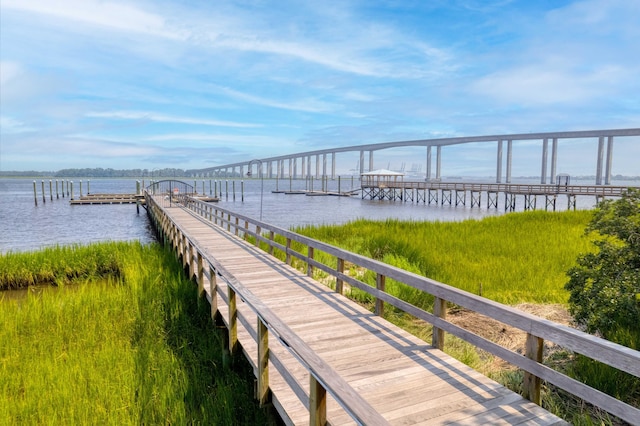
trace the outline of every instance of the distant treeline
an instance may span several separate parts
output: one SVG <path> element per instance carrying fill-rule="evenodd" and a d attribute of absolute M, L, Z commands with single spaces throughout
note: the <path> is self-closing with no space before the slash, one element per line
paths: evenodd
<path fill-rule="evenodd" d="M 83 168 L 70 168 L 57 171 L 0 171 L 0 177 L 25 177 L 70 178 L 146 178 L 154 179 L 159 178 L 187 177 L 208 177 L 210 175 L 199 170 L 187 170 L 175 168 L 151 169 L 153 170 L 143 169 Z M 626 180 L 635 181 L 640 180 L 640 176 L 626 176 L 618 174 L 610 177 L 614 180 Z M 595 176 L 571 176 L 571 180 L 595 180 Z M 515 178 L 539 179 L 539 176 L 518 176 Z M 242 177 L 237 173 L 231 172 L 226 177 Z M 456 176 L 443 179 L 461 180 L 465 178 Z M 487 176 L 486 178 L 492 181 L 495 177 Z"/>
<path fill-rule="evenodd" d="M 87 178 L 155 178 L 178 177 L 188 176 L 185 170 L 173 168 L 155 169 L 151 170 L 143 169 L 83 168 L 76 168 L 72 169 L 63 169 L 55 172 L 53 171 L 1 171 L 0 176 L 13 177 L 43 177 L 66 178 L 82 177 Z"/>

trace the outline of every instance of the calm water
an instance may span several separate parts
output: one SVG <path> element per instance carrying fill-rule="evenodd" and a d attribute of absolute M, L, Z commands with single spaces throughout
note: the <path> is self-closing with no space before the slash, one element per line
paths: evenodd
<path fill-rule="evenodd" d="M 114 240 L 139 240 L 145 243 L 155 240 L 144 209 L 137 215 L 135 205 L 70 205 L 68 196 L 56 198 L 55 180 L 53 184 L 53 201 L 49 192 L 49 180 L 45 180 L 45 203 L 42 199 L 41 180 L 37 180 L 38 206 L 34 202 L 33 179 L 0 179 L 0 252 L 33 250 L 46 246 Z M 467 206 L 431 205 L 421 203 L 362 200 L 359 195 L 354 197 L 337 197 L 331 196 L 313 197 L 301 195 L 273 194 L 272 190 L 306 189 L 311 185 L 309 181 L 267 180 L 250 179 L 244 181 L 244 200 L 242 200 L 240 180 L 235 181 L 235 200 L 233 195 L 234 181 L 219 181 L 218 191 L 223 190 L 219 206 L 256 218 L 260 215 L 261 184 L 265 186 L 262 192 L 262 216 L 264 221 L 285 228 L 302 225 L 343 223 L 361 218 L 379 219 L 394 218 L 407 220 L 446 221 L 456 221 L 480 218 L 504 213 L 504 200 L 501 196 L 497 208 L 486 209 L 486 194 L 481 198 L 485 206 L 470 208 L 470 200 L 467 196 Z M 137 182 L 132 179 L 91 179 L 90 184 L 90 193 L 134 193 Z M 212 193 L 215 189 L 216 181 L 196 180 L 198 192 Z M 340 186 L 342 191 L 358 187 L 358 180 L 349 178 L 341 178 Z M 596 201 L 590 197 L 578 198 L 578 208 L 591 208 Z M 557 199 L 559 210 L 566 209 L 566 199 L 562 196 Z M 328 183 L 329 190 L 337 190 L 338 181 L 332 181 Z M 73 187 L 77 198 L 79 194 L 79 183 L 76 179 Z M 517 211 L 523 211 L 522 199 L 518 199 Z M 538 209 L 544 208 L 544 198 L 538 200 Z M 321 183 L 317 181 L 313 183 L 315 190 L 320 189 Z M 87 193 L 87 181 L 83 180 L 83 193 Z M 188 183 L 193 184 L 194 180 L 184 179 Z"/>

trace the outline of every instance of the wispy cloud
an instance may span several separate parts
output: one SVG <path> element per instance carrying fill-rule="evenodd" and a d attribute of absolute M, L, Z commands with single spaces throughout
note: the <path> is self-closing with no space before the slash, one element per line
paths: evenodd
<path fill-rule="evenodd" d="M 203 119 L 192 117 L 184 117 L 161 114 L 153 112 L 135 111 L 110 111 L 108 112 L 90 112 L 86 114 L 87 117 L 102 118 L 107 118 L 123 120 L 135 120 L 150 121 L 164 123 L 188 124 L 209 126 L 222 127 L 252 128 L 261 127 L 260 124 L 207 119 Z"/>
<path fill-rule="evenodd" d="M 314 99 L 295 100 L 290 102 L 284 101 L 280 101 L 247 93 L 227 87 L 217 87 L 216 90 L 228 96 L 247 103 L 288 110 L 320 113 L 335 110 L 339 106 Z"/>
<path fill-rule="evenodd" d="M 96 26 L 111 30 L 145 34 L 180 40 L 183 36 L 174 31 L 168 30 L 165 17 L 149 12 L 125 2 L 116 2 L 93 0 L 60 0 L 55 2 L 44 0 L 3 0 L 2 7 L 4 8 L 45 15 L 55 18 L 68 20 L 90 26 Z"/>

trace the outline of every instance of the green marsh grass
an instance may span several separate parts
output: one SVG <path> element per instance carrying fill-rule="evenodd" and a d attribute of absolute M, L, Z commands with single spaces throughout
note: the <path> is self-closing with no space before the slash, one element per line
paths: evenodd
<path fill-rule="evenodd" d="M 83 247 L 61 247 L 36 253 L 12 254 L 2 259 L 2 265 L 14 265 L 9 276 L 11 283 L 29 281 L 34 276 L 50 277 L 46 282 L 66 282 L 66 288 L 49 287 L 30 292 L 20 300 L 0 299 L 0 424 L 260 424 L 274 423 L 272 416 L 259 408 L 253 398 L 253 378 L 250 367 L 238 360 L 232 369 L 223 367 L 223 337 L 212 322 L 208 302 L 197 299 L 195 285 L 186 279 L 173 254 L 156 244 L 145 246 L 135 243 L 102 243 Z M 25 273 L 31 264 L 36 272 Z M 84 252 L 87 262 L 82 262 Z"/>
<path fill-rule="evenodd" d="M 395 220 L 377 221 L 359 220 L 345 225 L 306 227 L 295 230 L 302 234 L 425 276 L 484 297 L 506 304 L 531 303 L 568 303 L 568 294 L 563 285 L 567 282 L 566 271 L 574 264 L 578 254 L 592 250 L 589 239 L 584 236 L 584 230 L 592 215 L 591 211 L 578 211 L 556 212 L 532 211 L 458 222 L 406 222 Z M 419 306 L 425 305 L 420 299 L 425 296 L 416 290 L 398 287 L 395 291 L 406 300 Z"/>

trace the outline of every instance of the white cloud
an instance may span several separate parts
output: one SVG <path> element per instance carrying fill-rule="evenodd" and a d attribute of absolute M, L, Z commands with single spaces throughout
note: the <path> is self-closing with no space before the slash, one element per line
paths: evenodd
<path fill-rule="evenodd" d="M 59 0 L 55 1 L 45 0 L 3 0 L 2 4 L 3 8 L 11 9 L 46 15 L 57 18 L 75 21 L 83 24 L 102 27 L 114 30 L 145 34 L 175 39 L 179 39 L 183 37 L 177 33 L 167 29 L 165 20 L 162 16 L 142 10 L 127 3 L 92 0 Z"/>
<path fill-rule="evenodd" d="M 4 87 L 7 84 L 21 74 L 21 67 L 18 63 L 10 61 L 0 61 L 0 88 Z"/>
<path fill-rule="evenodd" d="M 621 81 L 626 81 L 629 77 L 626 70 L 613 66 L 603 66 L 590 72 L 581 73 L 574 69 L 554 69 L 550 66 L 531 65 L 493 73 L 476 81 L 471 87 L 480 94 L 491 97 L 509 103 L 545 105 L 561 103 L 569 103 L 574 104 L 586 102 L 593 102 L 610 92 L 612 87 Z"/>
<path fill-rule="evenodd" d="M 34 130 L 26 125 L 22 122 L 6 116 L 0 116 L 0 134 L 18 133 L 29 132 Z"/>
<path fill-rule="evenodd" d="M 279 101 L 246 93 L 227 87 L 217 87 L 217 90 L 229 96 L 244 102 L 281 109 L 297 111 L 322 113 L 334 110 L 339 108 L 339 106 L 314 99 L 306 99 L 287 102 L 289 101 Z"/>
<path fill-rule="evenodd" d="M 489 71 L 471 83 L 470 87 L 474 94 L 479 94 L 506 104 L 512 104 L 529 107 L 547 107 L 554 104 L 580 106 L 590 105 L 594 107 L 603 102 L 612 102 L 640 89 L 636 76 L 640 73 L 640 45 L 637 41 L 640 36 L 640 2 L 590 0 L 574 2 L 564 7 L 553 9 L 539 22 L 533 23 L 520 35 L 521 41 L 511 43 L 504 47 L 503 60 L 499 67 L 488 67 Z"/>
<path fill-rule="evenodd" d="M 153 112 L 135 111 L 112 111 L 110 112 L 90 112 L 85 115 L 88 117 L 105 118 L 109 118 L 125 120 L 146 120 L 156 122 L 200 125 L 211 126 L 228 127 L 249 128 L 262 127 L 258 124 L 208 119 L 204 119 L 166 115 Z"/>

